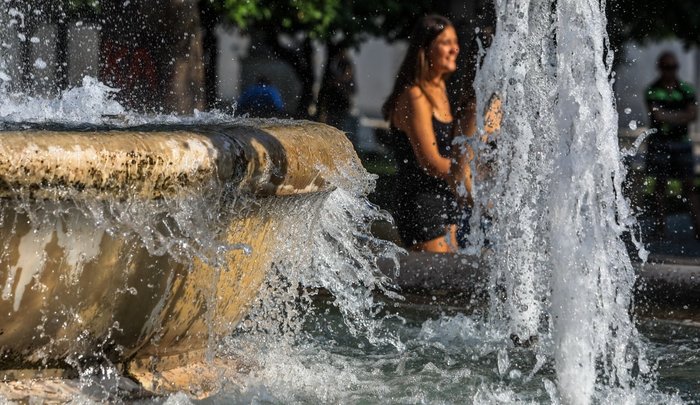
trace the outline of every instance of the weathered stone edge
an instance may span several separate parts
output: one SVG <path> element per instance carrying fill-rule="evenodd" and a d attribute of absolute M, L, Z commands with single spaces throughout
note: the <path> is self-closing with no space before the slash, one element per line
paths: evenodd
<path fill-rule="evenodd" d="M 257 195 L 287 195 L 327 190 L 335 186 L 333 180 L 347 178 L 346 170 L 359 170 L 361 165 L 347 137 L 339 130 L 322 124 L 305 122 L 291 124 L 251 122 L 235 124 L 165 128 L 161 127 L 80 131 L 74 130 L 45 130 L 3 131 L 0 135 L 0 196 L 25 196 L 31 198 L 125 198 L 131 196 L 157 198 L 189 192 L 198 188 L 224 185 Z"/>

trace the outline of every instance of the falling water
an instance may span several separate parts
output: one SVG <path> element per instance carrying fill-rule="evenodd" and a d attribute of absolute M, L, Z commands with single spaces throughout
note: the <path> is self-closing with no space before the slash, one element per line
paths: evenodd
<path fill-rule="evenodd" d="M 498 287 L 492 291 L 492 317 L 505 324 L 515 341 L 552 340 L 558 391 L 565 403 L 590 403 L 600 392 L 609 389 L 629 390 L 635 380 L 634 372 L 647 373 L 636 330 L 630 318 L 631 296 L 635 275 L 621 236 L 635 222 L 620 187 L 625 175 L 617 139 L 617 119 L 610 79 L 613 54 L 606 33 L 605 2 L 598 0 L 496 1 L 498 22 L 493 43 L 477 76 L 478 105 L 482 106 L 495 95 L 503 101 L 504 116 L 497 140 L 495 182 L 490 189 L 481 189 L 482 212 L 492 217 L 490 261 L 493 281 Z"/>
<path fill-rule="evenodd" d="M 57 234 L 60 246 L 66 251 L 67 261 L 76 263 L 72 279 L 78 279 L 85 263 L 93 260 L 104 237 L 125 240 L 119 264 L 125 269 L 134 267 L 141 256 L 150 256 L 175 265 L 188 265 L 196 258 L 217 268 L 210 285 L 216 285 L 216 272 L 227 271 L 225 254 L 232 250 L 243 250 L 252 255 L 258 253 L 235 241 L 221 241 L 230 219 L 244 217 L 251 212 L 260 212 L 274 218 L 285 218 L 277 222 L 273 238 L 265 242 L 271 247 L 273 267 L 248 320 L 240 328 L 259 332 L 283 346 L 285 339 L 292 341 L 306 318 L 309 296 L 319 289 L 330 292 L 351 334 L 363 334 L 374 344 L 386 343 L 401 349 L 401 343 L 390 331 L 382 330 L 382 320 L 374 317 L 383 306 L 374 299 L 375 291 L 384 291 L 387 296 L 399 297 L 387 290 L 388 279 L 378 271 L 377 261 L 381 256 L 394 260 L 401 249 L 390 243 L 372 237 L 368 229 L 374 220 L 387 220 L 387 215 L 364 199 L 374 186 L 374 179 L 354 160 L 336 163 L 338 167 L 333 171 L 318 167 L 334 190 L 307 196 L 258 199 L 236 185 L 214 180 L 195 188 L 179 190 L 171 197 L 147 201 L 137 196 L 89 201 L 78 190 L 62 190 L 47 200 L 33 201 L 30 191 L 17 190 L 18 197 L 0 200 L 0 222 L 5 225 L 18 223 L 31 229 L 21 243 L 28 249 L 27 258 L 39 255 L 30 263 L 19 263 L 9 270 L 7 286 L 0 286 L 3 300 L 13 299 L 17 308 L 22 297 L 13 287 L 19 266 L 23 268 L 21 283 L 29 288 L 41 288 L 33 283 L 31 277 L 41 275 L 46 264 L 40 254 Z M 216 131 L 231 124 L 240 123 L 240 119 L 223 113 L 196 113 L 191 118 L 168 115 L 144 116 L 128 111 L 113 99 L 116 91 L 89 77 L 84 78 L 81 85 L 51 97 L 36 96 L 14 91 L 12 69 L 16 27 L 23 23 L 24 14 L 0 1 L 0 41 L 7 52 L 0 56 L 0 128 L 51 127 L 79 129 L 88 125 L 107 128 L 128 128 L 139 124 L 158 130 L 195 128 Z M 71 356 L 66 362 L 83 370 L 81 358 Z M 213 340 L 209 345 L 210 355 L 214 355 L 220 343 Z M 129 289 L 124 294 L 144 294 L 143 287 Z M 88 368 L 80 375 L 89 380 L 94 369 Z M 279 121 L 286 126 L 304 125 L 288 121 Z M 255 229 L 241 229 L 227 232 L 251 232 Z M 108 357 L 97 351 L 92 357 Z M 305 289 L 300 296 L 299 285 Z"/>
<path fill-rule="evenodd" d="M 375 182 L 362 168 L 350 164 L 329 180 L 337 188 L 321 199 L 294 198 L 273 213 L 287 218 L 269 243 L 275 247 L 274 265 L 247 319 L 224 341 L 211 342 L 210 352 L 237 362 L 220 374 L 224 389 L 217 399 L 221 402 L 389 402 L 558 403 L 669 402 L 674 398 L 650 395 L 640 376 L 648 372 L 640 340 L 628 314 L 634 275 L 620 236 L 633 222 L 619 187 L 624 176 L 616 134 L 616 118 L 609 79 L 612 54 L 606 43 L 604 5 L 596 0 L 497 0 L 498 24 L 495 38 L 476 79 L 477 104 L 483 107 L 495 95 L 503 101 L 505 113 L 495 150 L 485 150 L 499 163 L 493 167 L 495 181 L 477 185 L 478 201 L 473 220 L 489 215 L 492 225 L 488 233 L 474 236 L 489 243 L 484 250 L 492 272 L 491 317 L 496 328 L 463 314 L 412 311 L 399 307 L 400 299 L 388 290 L 389 281 L 377 271 L 377 257 L 396 259 L 401 249 L 370 236 L 370 222 L 388 218 L 364 198 Z M 183 262 L 194 256 L 217 265 L 220 252 L 246 246 L 222 243 L 218 236 L 227 216 L 244 215 L 250 208 L 274 210 L 232 186 L 215 182 L 200 189 L 185 190 L 174 200 L 83 201 L 76 195 L 69 206 L 49 201 L 38 207 L 26 199 L 2 200 L 2 222 L 21 217 L 32 225 L 39 251 L 47 234 L 56 231 L 78 273 L 94 253 L 94 241 L 112 235 L 126 236 L 130 247 L 146 248 L 147 254 Z M 8 62 L 0 56 L 0 127 L 59 123 L 70 126 L 92 124 L 125 127 L 144 124 L 225 125 L 237 119 L 221 113 L 196 113 L 194 117 L 143 116 L 127 111 L 110 96 L 116 91 L 91 78 L 53 98 L 33 97 L 14 91 Z M 15 39 L 8 28 L 22 23 L 23 15 L 0 1 L 0 40 L 10 56 Z M 698 353 L 698 334 L 691 330 L 683 343 L 673 348 L 683 355 Z M 372 294 L 381 291 L 395 301 L 383 307 Z M 167 399 L 167 403 L 190 403 L 181 393 Z M 512 340 L 534 344 L 533 348 L 513 347 Z M 94 370 L 87 368 L 80 376 L 89 383 Z M 132 266 L 132 257 L 124 257 L 123 266 Z M 332 292 L 328 297 L 318 296 L 319 289 Z M 82 361 L 73 357 L 72 364 L 79 368 Z"/>

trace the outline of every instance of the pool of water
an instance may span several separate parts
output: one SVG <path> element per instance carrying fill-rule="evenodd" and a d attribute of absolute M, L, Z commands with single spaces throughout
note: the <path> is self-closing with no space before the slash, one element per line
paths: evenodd
<path fill-rule="evenodd" d="M 551 341 L 538 341 L 531 347 L 516 347 L 508 337 L 494 329 L 478 315 L 466 315 L 458 312 L 442 313 L 438 310 L 402 303 L 390 309 L 391 317 L 384 321 L 384 330 L 394 335 L 404 346 L 401 350 L 390 344 L 371 345 L 365 338 L 353 337 L 333 307 L 317 302 L 302 328 L 292 337 L 283 338 L 246 332 L 237 334 L 223 347 L 225 355 L 247 366 L 224 382 L 222 391 L 200 403 L 471 403 L 479 404 L 558 403 L 553 362 L 547 353 L 551 351 Z M 700 329 L 675 322 L 641 320 L 638 326 L 647 347 L 647 360 L 653 370 L 653 375 L 637 379 L 637 386 L 627 390 L 597 389 L 593 403 L 639 403 L 646 404 L 669 403 L 700 403 Z M 175 395 L 163 400 L 168 403 L 188 403 L 192 401 L 181 395 Z"/>
<path fill-rule="evenodd" d="M 681 398 L 690 403 L 700 403 L 700 328 L 676 322 L 668 322 L 661 320 L 649 320 L 641 323 L 640 330 L 649 342 L 649 348 L 648 357 L 656 362 L 658 373 L 658 384 L 659 388 L 669 392 L 677 392 Z"/>

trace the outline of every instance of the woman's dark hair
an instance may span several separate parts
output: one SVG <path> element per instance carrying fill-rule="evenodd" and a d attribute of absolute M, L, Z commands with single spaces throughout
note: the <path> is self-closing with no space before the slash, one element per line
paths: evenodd
<path fill-rule="evenodd" d="M 407 89 L 414 85 L 416 85 L 423 89 L 423 84 L 427 79 L 429 69 L 428 62 L 428 51 L 433 41 L 448 27 L 453 27 L 452 23 L 445 17 L 438 15 L 429 15 L 422 18 L 415 26 L 410 37 L 410 43 L 405 57 L 401 65 L 392 91 L 382 108 L 382 112 L 385 119 L 389 120 L 391 114 L 395 108 L 399 96 Z"/>

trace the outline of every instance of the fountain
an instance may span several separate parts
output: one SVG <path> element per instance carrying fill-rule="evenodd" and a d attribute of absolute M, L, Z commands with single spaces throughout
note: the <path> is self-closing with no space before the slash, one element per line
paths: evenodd
<path fill-rule="evenodd" d="M 489 308 L 475 304 L 475 314 L 465 315 L 462 307 L 429 305 L 440 300 L 431 294 L 420 305 L 393 293 L 390 280 L 380 273 L 381 258 L 395 266 L 400 249 L 369 234 L 370 222 L 387 216 L 364 199 L 373 186 L 344 134 L 321 123 L 247 120 L 214 113 L 197 113 L 194 117 L 146 116 L 127 111 L 111 97 L 112 90 L 91 78 L 51 100 L 12 93 L 6 86 L 6 61 L 0 58 L 0 230 L 3 247 L 0 256 L 0 374 L 7 385 L 0 390 L 0 399 L 26 399 L 38 393 L 22 382 L 71 376 L 80 382 L 66 397 L 99 401 L 130 398 L 115 375 L 132 377 L 148 390 L 162 395 L 185 390 L 189 396 L 215 395 L 220 402 L 344 402 L 603 403 L 670 403 L 693 398 L 700 387 L 677 376 L 697 376 L 700 335 L 696 329 L 664 324 L 643 324 L 641 336 L 629 314 L 635 273 L 620 236 L 635 223 L 620 188 L 623 178 L 609 76 L 612 53 L 606 44 L 604 6 L 594 0 L 497 0 L 498 27 L 475 84 L 479 107 L 497 93 L 505 109 L 497 150 L 497 182 L 477 190 L 471 251 L 484 256 L 442 257 L 439 261 L 468 277 L 443 272 L 389 275 L 410 283 L 455 279 L 474 293 L 488 271 Z M 478 222 L 486 209 L 494 222 L 487 236 Z M 409 267 L 426 265 L 414 255 L 403 261 Z M 188 403 L 183 394 L 172 394 L 167 402 Z M 680 365 L 666 364 L 665 358 L 686 359 Z M 91 394 L 89 388 L 99 382 L 103 391 Z M 677 378 L 664 381 L 664 369 Z M 660 337 L 672 328 L 674 337 Z"/>
<path fill-rule="evenodd" d="M 259 123 L 210 127 L 125 130 L 81 131 L 34 130 L 4 131 L 1 138 L 3 206 L 3 262 L 0 341 L 4 355 L 3 368 L 46 366 L 75 353 L 84 353 L 99 345 L 110 360 L 173 356 L 205 347 L 207 340 L 230 332 L 256 294 L 274 258 L 273 242 L 287 227 L 281 218 L 319 209 L 332 190 L 330 179 L 360 166 L 345 136 L 319 124 L 280 125 Z"/>
<path fill-rule="evenodd" d="M 549 324 L 543 329 L 551 335 L 559 395 L 565 403 L 589 403 L 603 386 L 628 390 L 634 379 L 630 373 L 637 361 L 632 353 L 640 352 L 636 331 L 628 314 L 635 277 L 621 234 L 634 221 L 622 193 L 623 168 L 617 143 L 617 119 L 609 76 L 612 56 L 605 33 L 606 21 L 599 1 L 558 2 L 533 0 L 518 2 L 496 2 L 500 17 L 492 49 L 487 56 L 476 86 L 481 92 L 481 100 L 498 93 L 506 107 L 497 153 L 496 162 L 511 162 L 498 165 L 498 181 L 486 194 L 494 201 L 492 237 L 495 248 L 491 261 L 492 279 L 503 283 L 507 299 L 492 296 L 492 315 L 506 319 L 512 334 L 522 341 L 540 335 L 542 322 Z"/>

